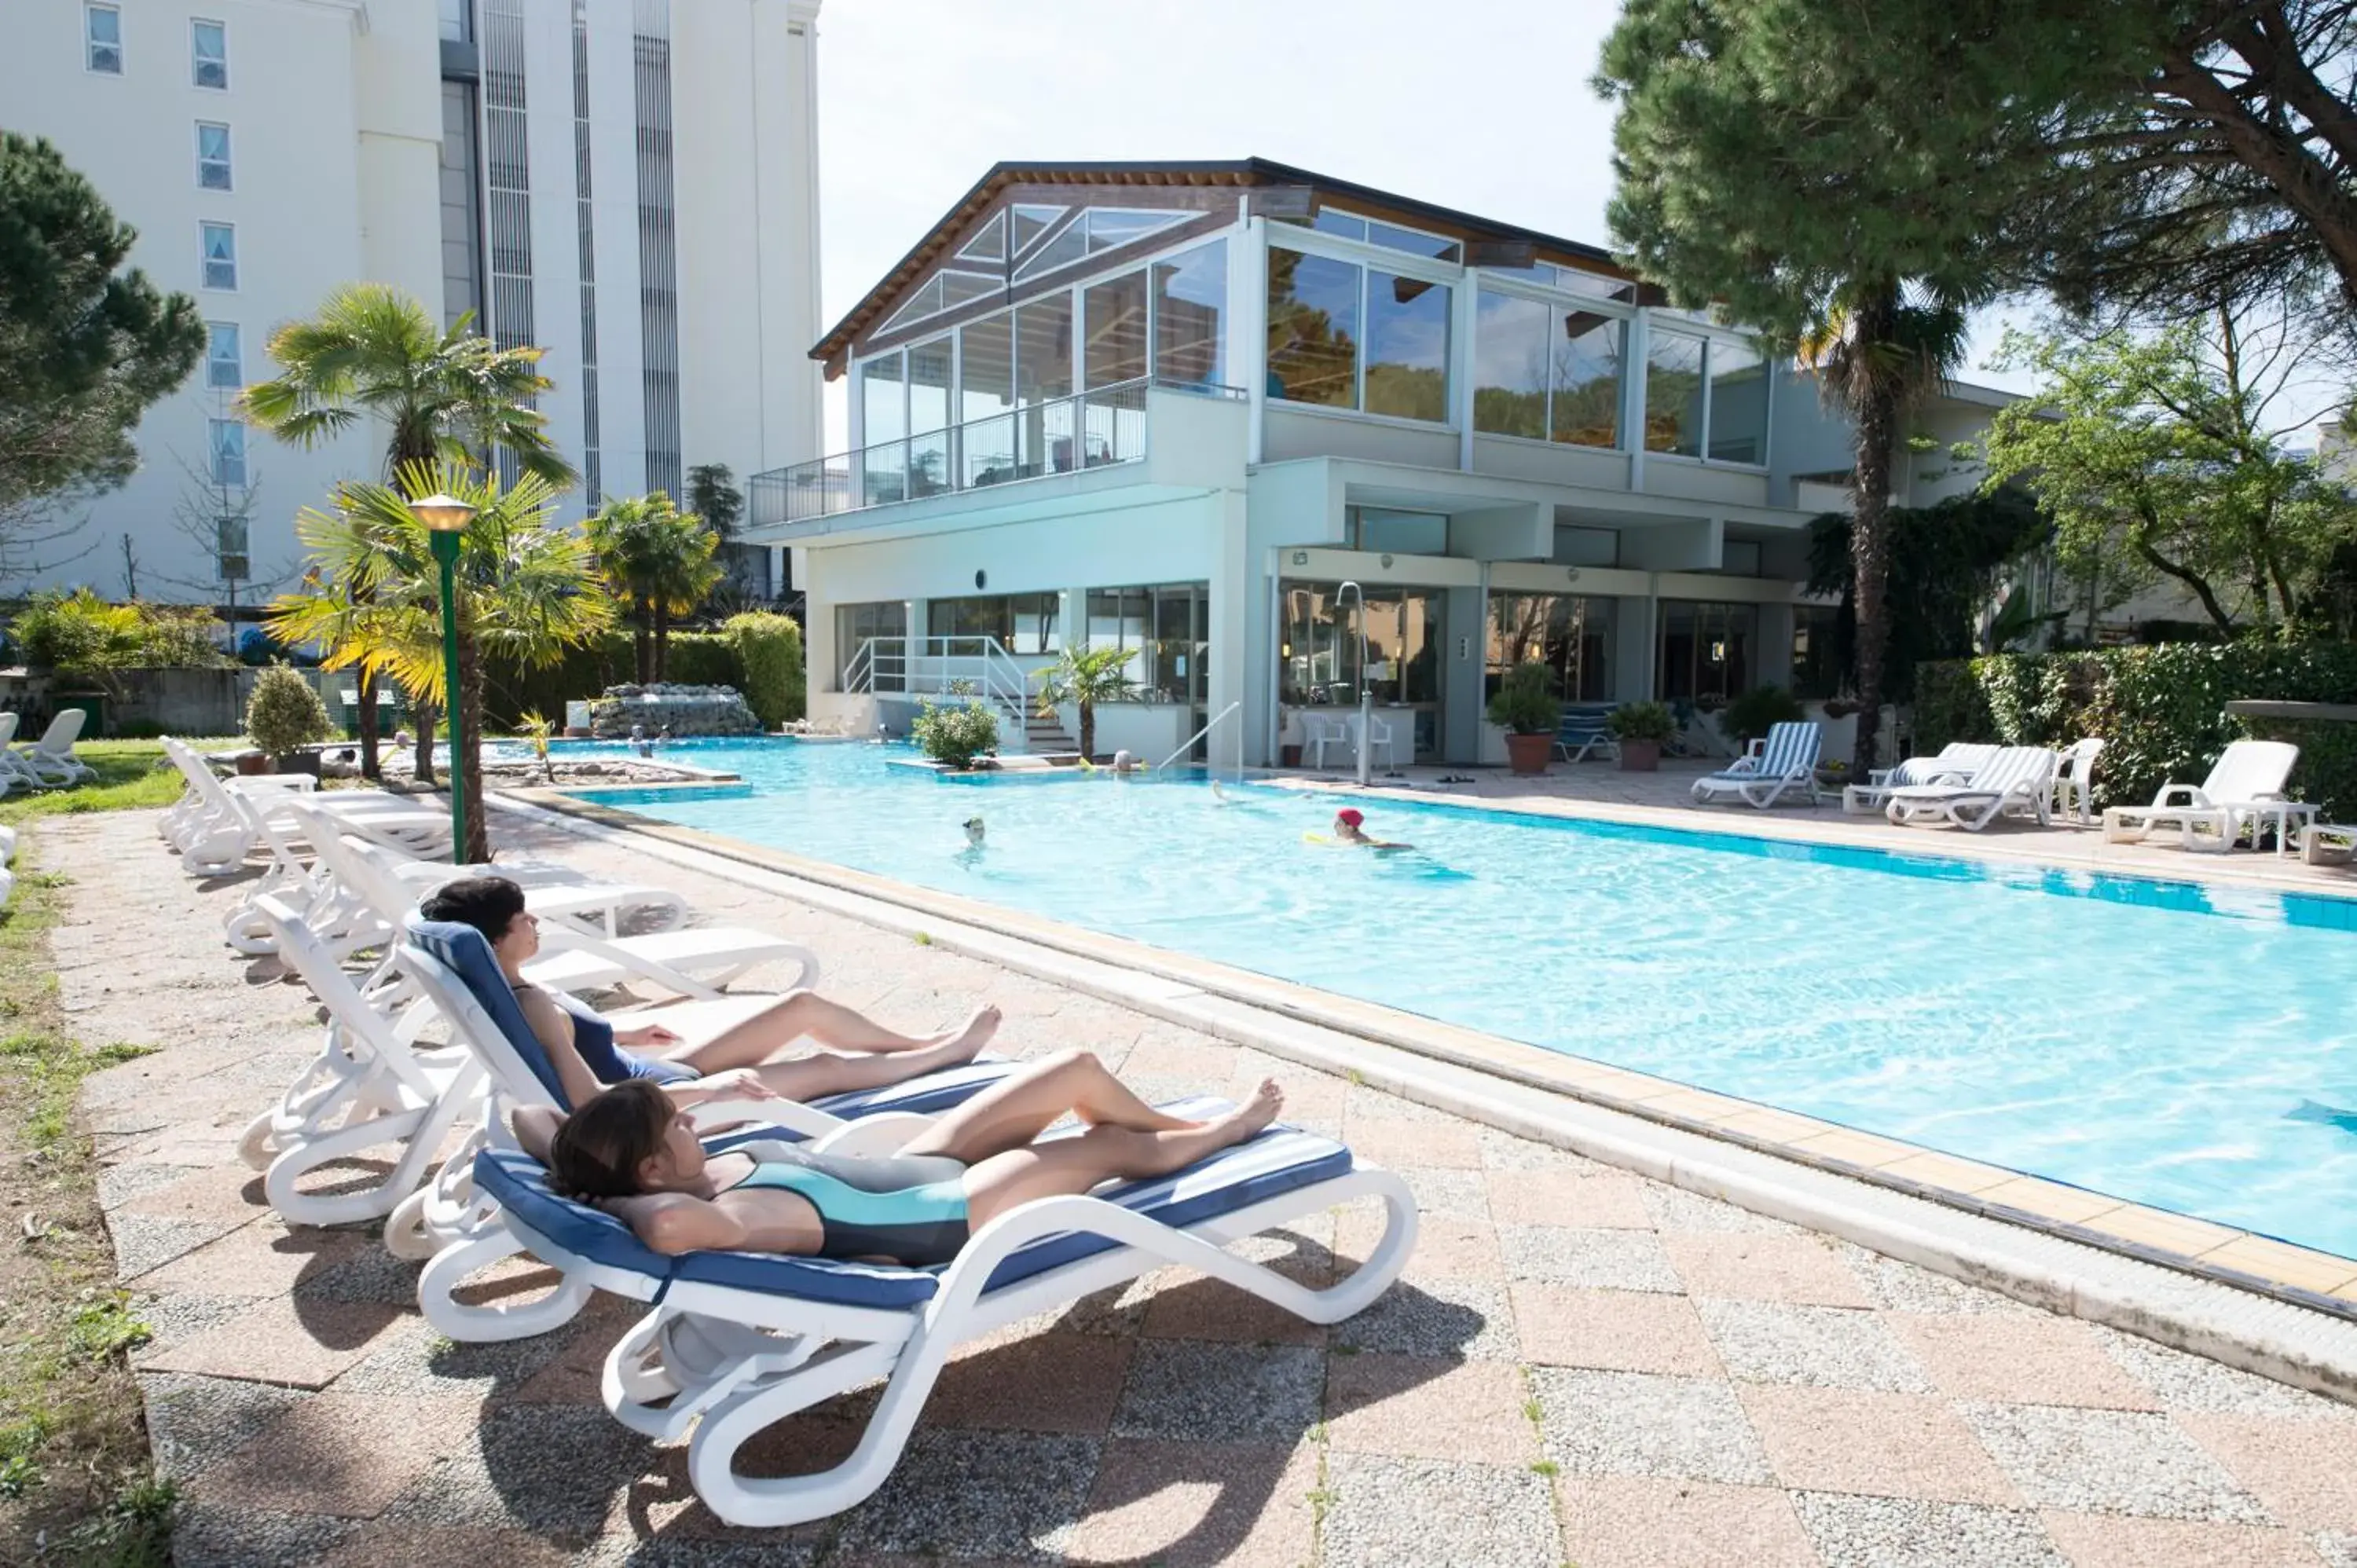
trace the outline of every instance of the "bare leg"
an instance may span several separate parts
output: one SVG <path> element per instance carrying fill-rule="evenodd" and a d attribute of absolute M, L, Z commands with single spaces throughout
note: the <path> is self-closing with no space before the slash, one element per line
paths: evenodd
<path fill-rule="evenodd" d="M 920 1048 L 882 1054 L 817 1052 L 787 1060 L 759 1063 L 752 1069 L 762 1083 L 781 1096 L 804 1102 L 822 1096 L 899 1083 L 933 1072 L 966 1064 L 974 1056 L 974 1048 L 961 1040 Z"/>
<path fill-rule="evenodd" d="M 668 1058 L 707 1075 L 740 1067 L 758 1066 L 776 1059 L 791 1043 L 807 1036 L 822 1047 L 837 1052 L 894 1054 L 926 1051 L 954 1044 L 964 1047 L 963 1059 L 971 1059 L 994 1034 L 1001 1017 L 996 1006 L 981 1007 L 956 1029 L 924 1037 L 907 1036 L 884 1028 L 856 1011 L 806 990 L 790 994 L 712 1039 L 691 1048 L 675 1048 Z"/>
<path fill-rule="evenodd" d="M 900 1153 L 946 1155 L 973 1164 L 1028 1144 L 1068 1112 L 1092 1126 L 1111 1126 L 1138 1132 L 1179 1131 L 1202 1125 L 1157 1112 L 1118 1081 L 1094 1055 L 1082 1051 L 1065 1051 L 1042 1058 L 952 1111 L 902 1148 Z"/>
<path fill-rule="evenodd" d="M 1271 1080 L 1264 1082 L 1249 1102 L 1222 1117 L 1171 1131 L 1139 1131 L 1101 1124 L 1078 1136 L 1003 1152 L 975 1165 L 965 1176 L 969 1225 L 977 1230 L 996 1215 L 1020 1204 L 1045 1197 L 1085 1193 L 1104 1181 L 1165 1176 L 1255 1135 L 1272 1122 L 1282 1106 L 1281 1090 Z"/>

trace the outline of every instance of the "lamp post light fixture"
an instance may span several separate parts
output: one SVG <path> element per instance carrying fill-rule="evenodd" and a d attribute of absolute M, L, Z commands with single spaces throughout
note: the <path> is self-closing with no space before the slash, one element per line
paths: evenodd
<path fill-rule="evenodd" d="M 467 864 L 467 830 L 461 756 L 463 746 L 457 629 L 455 597 L 455 570 L 460 549 L 460 534 L 476 514 L 476 506 L 444 493 L 408 502 L 408 510 L 428 530 L 432 552 L 439 568 L 440 609 L 445 670 L 445 726 L 450 748 L 450 792 L 454 865 Z"/>

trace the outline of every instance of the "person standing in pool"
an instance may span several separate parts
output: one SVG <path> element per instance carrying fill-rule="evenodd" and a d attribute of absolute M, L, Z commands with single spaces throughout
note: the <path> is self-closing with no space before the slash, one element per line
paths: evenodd
<path fill-rule="evenodd" d="M 1363 815 L 1358 809 L 1346 807 L 1339 811 L 1334 821 L 1331 840 L 1337 845 L 1388 851 L 1410 850 L 1415 846 L 1405 843 L 1375 839 L 1366 834 L 1362 830 Z"/>

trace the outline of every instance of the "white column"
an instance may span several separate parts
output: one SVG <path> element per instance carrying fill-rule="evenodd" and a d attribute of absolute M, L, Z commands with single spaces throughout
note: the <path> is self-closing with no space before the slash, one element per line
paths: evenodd
<path fill-rule="evenodd" d="M 1210 598 L 1205 631 L 1211 664 L 1205 686 L 1206 721 L 1215 717 L 1233 703 L 1243 702 L 1245 707 L 1212 729 L 1207 739 L 1207 760 L 1213 771 L 1238 768 L 1249 760 L 1268 760 L 1258 755 L 1266 720 L 1256 724 L 1254 693 L 1266 689 L 1250 678 L 1255 669 L 1274 669 L 1274 647 L 1265 638 L 1253 636 L 1254 603 L 1265 599 L 1265 589 L 1252 571 L 1247 539 L 1247 504 L 1244 491 L 1223 491 L 1208 586 Z"/>
<path fill-rule="evenodd" d="M 1459 470 L 1470 472 L 1474 467 L 1474 347 L 1478 313 L 1478 289 L 1469 268 L 1455 287 L 1452 303 L 1452 338 L 1449 360 L 1451 416 L 1459 432 Z"/>
<path fill-rule="evenodd" d="M 1233 234 L 1230 255 L 1229 300 L 1229 363 L 1248 394 L 1250 411 L 1246 463 L 1258 464 L 1263 458 L 1267 377 L 1266 220 L 1254 216 Z"/>

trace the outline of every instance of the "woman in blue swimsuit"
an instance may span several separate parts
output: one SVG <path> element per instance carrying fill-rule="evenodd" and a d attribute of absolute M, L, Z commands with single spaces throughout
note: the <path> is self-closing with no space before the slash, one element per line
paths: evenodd
<path fill-rule="evenodd" d="M 608 1089 L 556 1124 L 545 1146 L 559 1189 L 616 1213 L 658 1253 L 718 1249 L 931 1264 L 952 1259 L 971 1233 L 1000 1212 L 1038 1197 L 1084 1193 L 1105 1181 L 1164 1176 L 1258 1133 L 1273 1121 L 1283 1102 L 1277 1085 L 1265 1081 L 1245 1105 L 1210 1122 L 1168 1117 L 1136 1098 L 1090 1053 L 1070 1050 L 1037 1061 L 953 1110 L 885 1159 L 807 1153 L 791 1144 L 759 1143 L 708 1156 L 691 1121 L 662 1086 L 640 1079 Z M 1086 1131 L 1038 1143 L 1041 1133 L 1070 1112 Z M 547 1132 L 519 1112 L 516 1132 L 529 1149 Z"/>
<path fill-rule="evenodd" d="M 482 932 L 530 1026 L 554 1066 L 570 1105 L 582 1105 L 606 1085 L 640 1078 L 675 1086 L 683 1103 L 716 1097 L 809 1099 L 897 1083 L 971 1060 L 993 1036 L 1001 1016 L 996 1006 L 980 1007 L 962 1026 L 930 1036 L 908 1036 L 884 1028 L 854 1010 L 807 991 L 788 992 L 710 1039 L 690 1046 L 658 1020 L 618 1028 L 584 1003 L 529 983 L 521 967 L 541 950 L 537 918 L 525 908 L 522 887 L 503 876 L 474 876 L 447 883 L 425 900 L 419 912 L 428 919 L 466 924 Z M 806 1036 L 818 1049 L 789 1053 Z"/>

